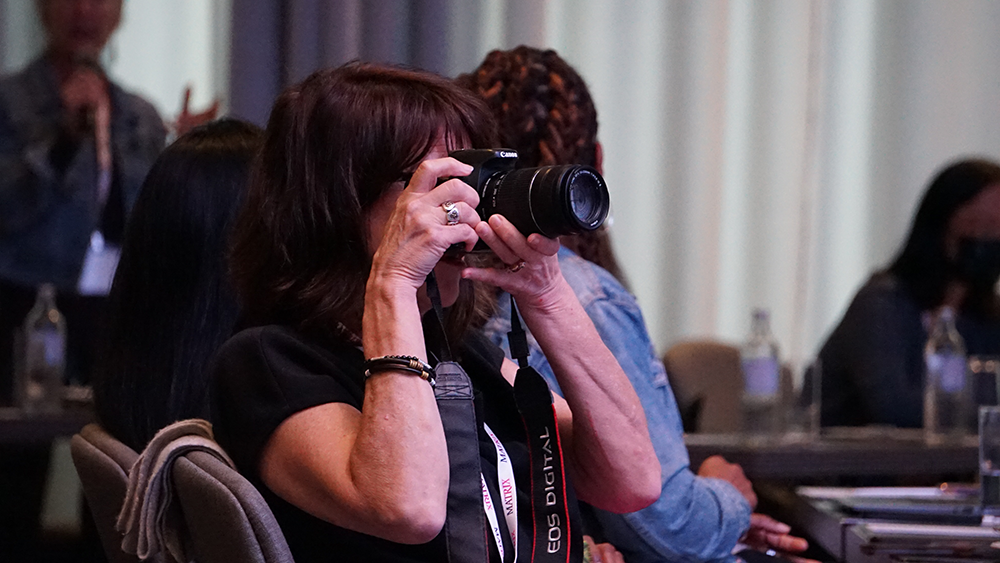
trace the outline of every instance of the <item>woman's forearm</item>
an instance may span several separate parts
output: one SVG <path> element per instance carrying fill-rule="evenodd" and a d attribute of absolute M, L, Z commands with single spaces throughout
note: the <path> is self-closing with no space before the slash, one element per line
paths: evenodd
<path fill-rule="evenodd" d="M 572 414 L 572 434 L 567 453 L 581 498 L 607 510 L 622 512 L 638 510 L 655 501 L 660 492 L 660 467 L 649 437 L 644 413 L 636 393 L 612 354 L 605 346 L 587 314 L 568 285 L 562 279 L 545 298 L 522 306 L 521 313 L 548 359 Z"/>
<path fill-rule="evenodd" d="M 350 458 L 350 475 L 356 487 L 365 493 L 375 506 L 385 509 L 387 519 L 417 520 L 416 527 L 435 535 L 443 524 L 449 477 L 447 450 L 442 425 L 431 386 L 417 374 L 394 370 L 375 373 L 367 381 L 361 419 Z M 363 320 L 363 347 L 367 358 L 395 355 L 415 356 L 426 362 L 423 334 L 414 289 L 384 283 L 373 277 L 368 285 Z"/>
<path fill-rule="evenodd" d="M 292 415 L 274 432 L 262 456 L 261 475 L 268 487 L 294 505 L 336 525 L 399 543 L 423 543 L 438 535 L 445 521 L 449 478 L 448 456 L 443 430 L 431 386 L 418 375 L 404 371 L 379 371 L 367 379 L 361 411 L 340 403 L 323 404 Z M 363 347 L 368 358 L 386 355 L 409 355 L 423 358 L 425 353 L 414 291 L 373 280 L 367 290 L 363 320 Z"/>

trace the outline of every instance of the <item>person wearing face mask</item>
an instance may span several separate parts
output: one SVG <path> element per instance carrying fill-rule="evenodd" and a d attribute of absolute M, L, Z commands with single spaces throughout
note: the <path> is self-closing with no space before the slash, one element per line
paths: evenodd
<path fill-rule="evenodd" d="M 824 426 L 887 424 L 903 427 L 922 426 L 923 350 L 931 321 L 942 307 L 949 306 L 957 312 L 956 327 L 965 342 L 968 354 L 1000 354 L 1000 299 L 995 288 L 1000 275 L 1000 164 L 984 159 L 966 159 L 949 164 L 936 175 L 925 192 L 902 250 L 888 267 L 874 274 L 856 295 L 838 326 L 834 329 L 818 355 L 822 363 L 822 422 Z"/>

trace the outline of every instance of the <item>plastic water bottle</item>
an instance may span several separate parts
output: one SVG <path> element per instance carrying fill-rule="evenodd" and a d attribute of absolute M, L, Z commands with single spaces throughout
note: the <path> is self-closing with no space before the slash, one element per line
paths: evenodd
<path fill-rule="evenodd" d="M 49 413 L 57 411 L 61 408 L 61 394 L 64 383 L 66 343 L 66 329 L 64 317 L 56 307 L 55 299 L 56 291 L 52 284 L 44 284 L 39 287 L 35 304 L 26 316 L 23 328 L 23 342 L 21 383 L 19 387 L 19 405 L 27 413 Z"/>
<path fill-rule="evenodd" d="M 780 429 L 781 406 L 779 349 L 770 329 L 770 318 L 767 310 L 758 308 L 753 311 L 751 331 L 748 339 L 741 350 L 741 362 L 744 380 L 744 388 L 742 397 L 743 431 L 752 437 L 763 438 L 777 434 Z"/>
<path fill-rule="evenodd" d="M 924 403 L 923 407 L 925 440 L 930 444 L 940 444 L 950 437 L 961 436 L 969 431 L 967 420 L 970 414 L 970 399 L 966 376 L 966 351 L 963 339 L 955 327 L 955 314 L 953 309 L 947 306 L 942 308 L 931 326 L 924 356 L 925 362 Z"/>

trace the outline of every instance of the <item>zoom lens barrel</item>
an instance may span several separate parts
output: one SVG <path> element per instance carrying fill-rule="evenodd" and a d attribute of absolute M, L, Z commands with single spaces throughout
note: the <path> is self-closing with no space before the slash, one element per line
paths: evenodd
<path fill-rule="evenodd" d="M 536 168 L 528 168 L 499 172 L 485 179 L 482 185 L 479 212 L 484 219 L 494 214 L 504 215 L 524 236 L 537 232 L 550 238 L 595 230 L 602 225 L 609 211 L 610 202 L 607 187 L 601 175 L 591 167 L 576 165 L 558 165 Z"/>

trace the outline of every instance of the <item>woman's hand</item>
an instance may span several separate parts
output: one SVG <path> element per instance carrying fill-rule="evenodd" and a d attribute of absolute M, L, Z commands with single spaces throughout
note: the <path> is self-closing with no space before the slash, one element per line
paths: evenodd
<path fill-rule="evenodd" d="M 507 268 L 468 268 L 463 273 L 463 277 L 497 286 L 517 298 L 519 303 L 526 306 L 543 306 L 555 298 L 562 278 L 556 255 L 560 247 L 559 241 L 535 233 L 526 238 L 502 215 L 494 215 L 487 221 L 480 222 L 475 229 L 476 234 L 488 245 L 502 262 L 507 264 Z"/>
<path fill-rule="evenodd" d="M 775 552 L 797 563 L 818 563 L 818 562 L 793 555 L 804 552 L 808 547 L 808 543 L 805 539 L 790 535 L 791 527 L 764 514 L 754 513 L 751 517 L 750 527 L 743 539 L 742 542 L 759 551 L 766 552 Z"/>
<path fill-rule="evenodd" d="M 596 543 L 589 535 L 584 535 L 583 538 L 585 545 L 585 555 L 584 559 L 585 563 L 625 563 L 622 555 L 611 543 Z M 589 553 L 589 557 L 585 556 Z"/>
<path fill-rule="evenodd" d="M 424 380 L 409 373 L 387 370 L 367 378 L 363 407 L 356 419 L 325 427 L 344 437 L 333 470 L 340 471 L 331 478 L 345 493 L 336 497 L 350 499 L 342 512 L 327 511 L 330 522 L 397 542 L 420 543 L 431 540 L 440 530 L 446 514 L 449 468 L 445 436 L 432 389 Z M 457 178 L 437 185 L 438 179 L 470 174 L 471 167 L 451 158 L 430 158 L 420 163 L 405 189 L 399 181 L 373 206 L 368 215 L 368 245 L 374 249 L 372 268 L 366 288 L 362 327 L 363 350 L 367 358 L 389 355 L 409 355 L 426 361 L 426 349 L 420 319 L 417 291 L 451 244 L 461 243 L 470 249 L 478 240 L 473 227 L 480 220 L 474 210 L 479 198 L 476 191 Z M 442 204 L 453 202 L 458 216 L 451 221 Z M 440 141 L 430 156 L 444 156 L 445 144 Z M 316 503 L 327 504 L 321 496 Z"/>
<path fill-rule="evenodd" d="M 554 398 L 560 436 L 569 471 L 572 475 L 580 499 L 605 510 L 622 513 L 636 511 L 654 502 L 661 494 L 660 467 L 649 437 L 641 404 L 623 371 L 596 331 L 592 322 L 558 267 L 559 242 L 537 234 L 525 238 L 511 223 L 500 215 L 476 226 L 476 232 L 508 267 L 504 269 L 468 268 L 462 271 L 465 278 L 497 285 L 516 297 L 522 317 L 548 359 L 564 396 Z M 507 378 L 512 382 L 516 376 L 513 363 L 508 362 Z"/>
<path fill-rule="evenodd" d="M 478 240 L 474 226 L 481 222 L 475 208 L 479 201 L 478 192 L 461 180 L 453 179 L 437 185 L 438 178 L 469 175 L 473 167 L 449 157 L 426 160 L 420 163 L 405 189 L 388 192 L 375 206 L 369 217 L 370 244 L 377 247 L 373 257 L 372 278 L 398 281 L 414 289 L 418 289 L 451 244 L 462 243 L 469 250 Z M 452 202 L 459 215 L 458 223 L 449 224 L 444 204 Z"/>

